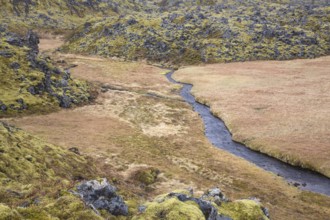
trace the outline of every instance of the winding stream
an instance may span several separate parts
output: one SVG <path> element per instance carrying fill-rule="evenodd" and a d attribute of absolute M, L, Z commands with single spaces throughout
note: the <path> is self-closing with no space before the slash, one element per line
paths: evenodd
<path fill-rule="evenodd" d="M 301 189 L 323 194 L 330 196 L 330 179 L 318 173 L 305 169 L 293 166 L 267 155 L 254 151 L 243 145 L 232 140 L 231 134 L 222 120 L 214 116 L 211 112 L 209 107 L 197 102 L 191 93 L 192 86 L 193 85 L 179 82 L 173 79 L 172 76 L 174 72 L 170 72 L 166 76 L 170 82 L 183 85 L 180 94 L 186 102 L 188 102 L 203 120 L 205 127 L 205 135 L 213 145 L 251 162 L 265 170 L 269 171 L 285 178 L 288 182 L 297 186 Z"/>

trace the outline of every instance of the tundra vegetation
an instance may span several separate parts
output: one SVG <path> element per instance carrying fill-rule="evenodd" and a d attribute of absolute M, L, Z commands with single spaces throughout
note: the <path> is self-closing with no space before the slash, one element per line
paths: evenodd
<path fill-rule="evenodd" d="M 180 69 L 175 75 L 176 79 L 193 84 L 193 93 L 199 101 L 211 106 L 212 112 L 224 120 L 232 133 L 235 140 L 243 143 L 253 149 L 280 159 L 288 163 L 313 170 L 330 177 L 330 165 L 329 160 L 330 156 L 329 133 L 330 121 L 324 119 L 330 117 L 329 95 L 326 91 L 330 89 L 330 56 L 309 60 L 277 61 L 222 64 L 213 64 L 200 67 L 188 67 Z"/>
<path fill-rule="evenodd" d="M 163 75 L 167 71 L 147 63 L 170 67 L 178 67 L 189 64 L 261 60 L 284 60 L 298 58 L 313 58 L 330 54 L 330 7 L 327 1 L 278 1 L 202 0 L 197 1 L 163 0 L 56 0 L 0 0 L 0 219 L 232 219 L 236 220 L 275 219 L 327 219 L 330 215 L 330 199 L 326 196 L 300 190 L 284 180 L 224 151 L 215 148 L 205 139 L 201 118 L 178 96 L 179 86 L 169 83 Z M 59 40 L 48 39 L 40 41 L 39 36 L 47 37 L 49 33 L 63 36 L 66 41 L 58 50 L 48 50 L 63 43 Z M 263 106 L 256 109 L 262 112 Z"/>

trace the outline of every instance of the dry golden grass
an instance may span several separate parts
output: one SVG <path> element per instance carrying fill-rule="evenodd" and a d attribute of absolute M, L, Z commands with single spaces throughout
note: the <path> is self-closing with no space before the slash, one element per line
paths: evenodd
<path fill-rule="evenodd" d="M 212 111 L 225 121 L 233 134 L 234 139 L 244 143 L 253 148 L 293 164 L 313 169 L 330 177 L 330 57 L 324 57 L 312 60 L 274 61 L 206 65 L 197 67 L 187 67 L 180 70 L 173 76 L 178 80 L 194 84 L 193 92 L 199 101 L 206 103 L 211 106 Z"/>
<path fill-rule="evenodd" d="M 52 36 L 47 37 L 49 38 L 42 38 L 40 39 L 39 50 L 42 51 L 47 51 L 52 50 L 58 48 L 63 45 L 64 42 L 63 41 L 61 38 L 62 37 L 52 38 Z"/>
<path fill-rule="evenodd" d="M 117 178 L 120 189 L 148 198 L 158 194 L 185 187 L 193 187 L 197 192 L 212 187 L 219 186 L 231 199 L 246 198 L 255 196 L 261 199 L 265 206 L 270 208 L 272 219 L 326 219 L 330 214 L 330 198 L 318 194 L 303 192 L 294 187 L 289 185 L 282 179 L 224 151 L 214 148 L 207 140 L 204 135 L 202 121 L 189 105 L 179 100 L 175 84 L 168 83 L 164 76 L 160 74 L 163 70 L 140 63 L 126 63 L 106 59 L 73 56 L 64 58 L 80 65 L 73 70 L 72 75 L 96 82 L 100 85 L 107 84 L 121 86 L 125 91 L 111 90 L 101 93 L 93 105 L 85 106 L 70 110 L 65 110 L 47 115 L 10 119 L 10 122 L 51 142 L 67 147 L 78 147 L 83 154 L 91 155 L 97 162 L 97 166 L 105 171 L 107 179 Z M 136 180 L 131 178 L 131 174 L 141 167 L 153 167 L 159 169 L 161 173 L 156 183 L 146 187 L 141 186 Z M 159 98 L 145 95 L 149 92 L 157 93 L 164 98 Z M 171 130 L 173 125 L 178 127 L 175 134 Z M 155 135 L 158 131 L 162 135 Z M 145 129 L 149 126 L 154 129 Z M 125 199 L 130 197 L 126 194 Z"/>

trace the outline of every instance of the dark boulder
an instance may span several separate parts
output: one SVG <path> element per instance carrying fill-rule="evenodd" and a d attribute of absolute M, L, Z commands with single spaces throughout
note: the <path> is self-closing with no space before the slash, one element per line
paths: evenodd
<path fill-rule="evenodd" d="M 94 180 L 85 182 L 81 184 L 77 187 L 77 192 L 88 205 L 92 206 L 92 208 L 97 209 L 105 210 L 112 214 L 112 215 L 119 216 L 121 215 L 126 216 L 128 215 L 128 207 L 125 203 L 121 197 L 116 194 L 116 188 L 109 184 L 107 180 L 103 178 L 102 182 Z"/>

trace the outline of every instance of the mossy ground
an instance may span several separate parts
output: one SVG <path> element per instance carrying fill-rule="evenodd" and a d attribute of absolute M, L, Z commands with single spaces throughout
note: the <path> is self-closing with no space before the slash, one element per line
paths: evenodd
<path fill-rule="evenodd" d="M 77 197 L 69 194 L 68 190 L 73 187 L 78 180 L 94 178 L 96 174 L 96 169 L 91 160 L 73 153 L 60 147 L 50 144 L 19 129 L 0 122 L 0 143 L 1 147 L 0 152 L 0 219 L 56 219 L 54 218 L 67 219 L 72 218 L 76 219 L 80 216 L 86 219 L 95 215 L 91 210 L 86 208 L 83 202 Z"/>

